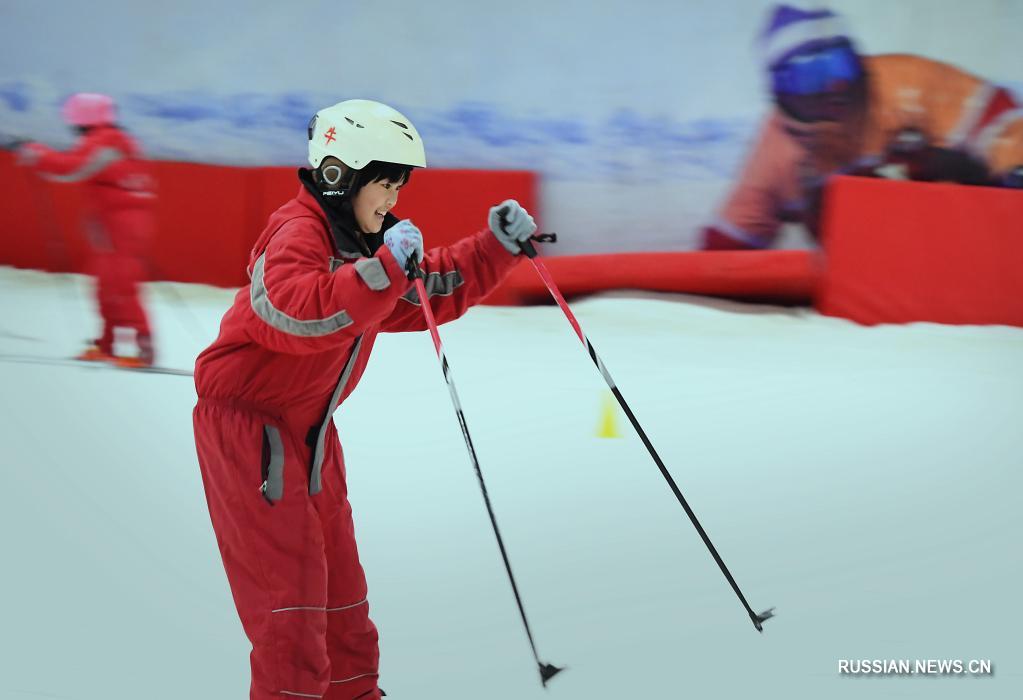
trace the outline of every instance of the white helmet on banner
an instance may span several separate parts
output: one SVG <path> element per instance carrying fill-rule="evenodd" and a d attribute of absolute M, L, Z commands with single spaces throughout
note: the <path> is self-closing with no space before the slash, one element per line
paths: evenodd
<path fill-rule="evenodd" d="M 425 151 L 420 135 L 410 121 L 395 109 L 381 103 L 369 100 L 353 99 L 319 110 L 309 123 L 308 136 L 309 163 L 316 169 L 326 156 L 333 156 L 353 170 L 360 170 L 372 161 L 386 162 L 415 167 L 426 167 Z"/>

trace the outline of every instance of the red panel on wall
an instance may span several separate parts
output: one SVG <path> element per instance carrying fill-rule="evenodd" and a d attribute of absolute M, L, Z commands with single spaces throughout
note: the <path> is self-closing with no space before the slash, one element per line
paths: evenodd
<path fill-rule="evenodd" d="M 254 179 L 252 213 L 250 222 L 254 230 L 250 232 L 248 242 L 250 246 L 263 230 L 270 215 L 288 201 L 296 196 L 300 188 L 296 167 L 269 167 L 254 169 Z"/>
<path fill-rule="evenodd" d="M 38 236 L 36 207 L 33 203 L 32 188 L 28 175 L 23 170 L 19 173 L 13 164 L 14 156 L 9 152 L 0 150 L 0 179 L 4 194 L 0 199 L 0 215 L 4 223 L 3 232 L 0 236 L 0 258 L 8 264 L 23 267 L 45 268 L 46 264 L 45 247 L 36 245 L 35 240 Z"/>
<path fill-rule="evenodd" d="M 924 321 L 958 324 L 1023 324 L 1023 191 L 939 184 L 898 182 L 848 177 L 835 179 L 828 187 L 823 231 L 828 266 L 816 304 L 821 313 L 848 318 L 866 324 Z"/>
<path fill-rule="evenodd" d="M 535 173 L 524 171 L 495 171 L 473 170 L 437 171 L 426 169 L 414 173 L 408 187 L 403 189 L 394 213 L 401 218 L 411 218 L 424 234 L 424 242 L 427 249 L 449 245 L 486 227 L 489 208 L 507 199 L 515 199 L 533 215 L 541 227 Z"/>
<path fill-rule="evenodd" d="M 245 284 L 249 248 L 264 227 L 269 215 L 299 192 L 295 167 L 246 168 L 157 161 L 152 163 L 158 186 L 155 239 L 151 251 L 150 278 L 233 286 Z M 78 187 L 46 184 L 31 172 L 14 166 L 11 154 L 0 151 L 0 185 L 6 194 L 0 201 L 0 214 L 5 222 L 5 232 L 0 241 L 0 264 L 57 271 L 83 271 L 87 256 L 82 227 L 82 195 Z M 444 246 L 485 226 L 488 207 L 512 197 L 534 212 L 537 208 L 536 174 L 522 171 L 465 171 L 428 169 L 415 172 L 412 186 L 402 191 L 396 214 L 413 218 L 424 232 L 427 247 Z"/>
<path fill-rule="evenodd" d="M 224 286 L 237 286 L 245 283 L 249 234 L 247 214 L 251 209 L 252 174 L 249 169 L 173 162 L 153 162 L 154 174 L 158 183 L 156 211 L 157 232 L 151 251 L 151 279 L 209 283 Z"/>
<path fill-rule="evenodd" d="M 15 266 L 61 272 L 84 270 L 85 244 L 81 229 L 81 191 L 77 186 L 61 186 L 47 183 L 25 168 L 15 166 L 13 154 L 0 150 L 0 186 L 5 194 L 0 199 L 0 216 L 4 222 L 4 231 L 0 239 L 0 262 Z"/>

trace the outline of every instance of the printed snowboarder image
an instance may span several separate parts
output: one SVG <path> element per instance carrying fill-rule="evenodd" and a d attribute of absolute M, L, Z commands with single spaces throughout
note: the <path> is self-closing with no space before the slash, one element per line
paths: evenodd
<path fill-rule="evenodd" d="M 707 249 L 750 249 L 771 247 L 784 222 L 800 222 L 817 235 L 822 186 L 828 176 L 842 173 L 917 180 L 1023 187 L 1023 110 L 1012 92 L 950 65 L 914 55 L 861 56 L 838 15 L 827 9 L 807 11 L 783 5 L 775 8 L 759 42 L 775 107 L 764 123 L 742 171 L 714 221 L 703 229 L 702 246 Z"/>

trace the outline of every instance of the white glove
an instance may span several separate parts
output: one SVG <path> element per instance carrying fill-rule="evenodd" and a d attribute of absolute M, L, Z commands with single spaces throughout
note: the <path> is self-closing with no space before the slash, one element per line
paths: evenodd
<path fill-rule="evenodd" d="M 490 229 L 495 236 L 508 251 L 514 255 L 521 253 L 521 243 L 529 239 L 536 232 L 537 227 L 532 216 L 515 200 L 507 200 L 489 210 L 488 222 Z"/>
<path fill-rule="evenodd" d="M 405 270 L 410 257 L 414 254 L 417 260 L 421 262 L 423 258 L 424 250 L 422 233 L 409 219 L 405 219 L 392 226 L 384 234 L 384 243 L 390 250 L 401 268 Z"/>

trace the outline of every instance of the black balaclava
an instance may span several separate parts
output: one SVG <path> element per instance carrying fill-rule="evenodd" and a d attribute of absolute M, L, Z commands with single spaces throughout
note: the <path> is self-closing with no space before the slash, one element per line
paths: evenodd
<path fill-rule="evenodd" d="M 371 257 L 383 243 L 383 233 L 399 221 L 390 211 L 385 216 L 380 232 L 365 234 L 360 231 L 355 220 L 352 204 L 352 199 L 363 183 L 358 182 L 358 171 L 350 186 L 340 190 L 324 190 L 313 178 L 313 170 L 306 168 L 299 168 L 298 175 L 300 181 L 306 189 L 317 201 L 330 223 L 331 231 L 336 249 L 344 257 Z"/>

